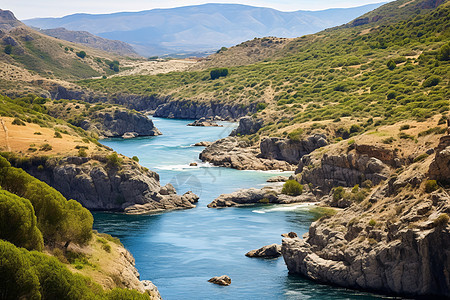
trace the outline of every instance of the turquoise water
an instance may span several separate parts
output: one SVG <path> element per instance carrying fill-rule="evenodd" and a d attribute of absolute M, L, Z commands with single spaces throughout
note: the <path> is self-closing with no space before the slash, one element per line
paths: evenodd
<path fill-rule="evenodd" d="M 196 209 L 176 211 L 155 215 L 135 216 L 107 213 L 94 213 L 95 229 L 119 237 L 124 245 L 133 254 L 142 279 L 152 280 L 158 287 L 163 299 L 380 299 L 378 296 L 317 284 L 297 276 L 290 276 L 282 258 L 267 260 L 245 258 L 245 252 L 268 244 L 281 242 L 280 234 L 293 231 L 301 235 L 307 231 L 313 219 L 305 204 L 292 206 L 269 206 L 217 209 L 209 209 L 205 206 L 222 193 L 229 193 L 240 188 L 263 187 L 267 178 L 284 173 L 276 172 L 239 171 L 230 169 L 213 167 L 198 160 L 198 155 L 204 147 L 193 147 L 192 144 L 202 141 L 214 141 L 228 135 L 236 124 L 224 123 L 224 128 L 210 127 L 188 127 L 189 120 L 172 120 L 155 118 L 154 123 L 163 132 L 163 136 L 125 140 L 117 139 L 103 140 L 102 143 L 127 156 L 138 156 L 141 164 L 160 174 L 162 184 L 172 183 L 180 194 L 191 189 L 201 197 Z M 206 282 L 210 277 L 228 274 L 232 280 L 232 284 L 226 288 Z M 197 162 L 199 167 L 188 167 L 191 162 Z"/>

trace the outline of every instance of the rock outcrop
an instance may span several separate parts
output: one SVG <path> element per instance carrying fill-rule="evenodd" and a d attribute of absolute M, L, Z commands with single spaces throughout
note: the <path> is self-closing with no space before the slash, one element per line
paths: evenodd
<path fill-rule="evenodd" d="M 228 137 L 217 141 L 205 149 L 198 157 L 203 161 L 209 162 L 216 166 L 220 166 L 232 168 L 240 170 L 279 170 L 290 171 L 295 169 L 295 166 L 283 161 L 260 158 L 259 155 L 259 149 L 252 147 L 246 142 L 236 137 Z"/>
<path fill-rule="evenodd" d="M 390 175 L 388 162 L 399 163 L 395 159 L 375 147 L 363 152 L 373 153 L 371 157 L 366 154 L 359 154 L 356 147 L 345 154 L 333 155 L 325 153 L 315 157 L 307 156 L 302 159 L 302 180 L 318 185 L 319 189 L 325 191 L 336 185 L 351 186 L 369 178 L 378 185 L 362 199 L 349 204 L 349 207 L 330 217 L 324 217 L 313 223 L 302 239 L 293 234 L 283 236 L 282 253 L 290 273 L 300 274 L 316 281 L 355 289 L 368 290 L 391 294 L 431 297 L 435 296 L 450 298 L 450 226 L 449 222 L 450 206 L 449 191 L 442 188 L 432 192 L 426 189 L 426 174 L 432 158 L 407 165 L 396 174 Z M 444 167 L 447 162 L 448 137 L 443 137 L 436 151 L 436 156 L 429 169 L 429 174 L 440 180 L 448 178 L 450 173 Z M 311 161 L 305 164 L 305 158 Z M 315 159 L 319 160 L 315 163 L 310 162 Z"/>
<path fill-rule="evenodd" d="M 429 170 L 429 174 L 431 179 L 437 180 L 441 183 L 446 185 L 450 184 L 450 135 L 446 135 L 441 138 L 438 146 L 435 150 L 435 159 L 431 164 Z"/>
<path fill-rule="evenodd" d="M 288 204 L 306 202 L 313 202 L 317 201 L 316 197 L 310 193 L 304 193 L 298 196 L 291 196 L 283 194 L 281 192 L 282 187 L 265 187 L 261 189 L 250 188 L 252 189 L 244 189 L 228 194 L 222 194 L 208 205 L 209 208 L 218 208 L 249 205 L 260 204 Z"/>
<path fill-rule="evenodd" d="M 223 275 L 219 277 L 213 277 L 207 281 L 218 285 L 227 286 L 231 284 L 231 279 L 230 277 L 226 275 Z"/>
<path fill-rule="evenodd" d="M 191 123 L 186 126 L 191 126 L 208 127 L 223 127 L 223 125 L 220 125 L 213 121 L 214 120 L 208 119 L 207 119 L 203 117 L 197 120 L 192 123 Z"/>
<path fill-rule="evenodd" d="M 285 182 L 289 180 L 289 177 L 285 176 L 274 176 L 276 177 L 272 177 L 267 180 L 267 182 Z"/>
<path fill-rule="evenodd" d="M 265 138 L 261 141 L 260 145 L 261 157 L 268 159 L 274 159 L 278 160 L 285 161 L 291 164 L 298 164 L 300 159 L 304 156 L 312 152 L 317 149 L 328 145 L 328 143 L 325 136 L 320 134 L 315 134 L 303 140 L 295 141 L 289 139 L 277 138 Z"/>
<path fill-rule="evenodd" d="M 204 142 L 199 142 L 193 145 L 193 146 L 198 147 L 207 147 L 213 144 L 213 142 L 203 141 Z"/>
<path fill-rule="evenodd" d="M 346 153 L 332 154 L 326 153 L 321 156 L 313 155 L 306 155 L 302 157 L 295 173 L 300 174 L 302 183 L 309 184 L 319 188 L 326 195 L 332 188 L 337 186 L 352 187 L 357 184 L 361 185 L 364 181 L 369 180 L 375 185 L 387 179 L 392 172 L 390 166 L 374 156 L 379 156 L 376 154 L 372 154 L 373 156 L 358 152 L 357 150 L 352 150 Z M 373 151 L 376 152 L 377 147 L 373 147 Z"/>
<path fill-rule="evenodd" d="M 20 166 L 32 175 L 48 184 L 60 192 L 68 199 L 74 199 L 90 210 L 113 211 L 123 211 L 130 214 L 140 214 L 166 210 L 194 208 L 199 197 L 190 192 L 183 195 L 177 195 L 175 189 L 170 184 L 161 187 L 159 181 L 159 175 L 140 166 L 136 163 L 127 159 L 119 166 L 114 166 L 109 163 L 107 158 L 103 156 L 96 156 L 92 158 L 70 157 L 61 159 L 53 158 L 48 160 L 39 166 L 32 163 Z"/>
<path fill-rule="evenodd" d="M 281 256 L 281 245 L 276 244 L 272 244 L 272 245 L 265 246 L 259 249 L 250 251 L 246 254 L 247 257 L 264 258 L 276 258 L 280 256 Z"/>
<path fill-rule="evenodd" d="M 261 120 L 257 120 L 251 117 L 247 116 L 247 117 L 240 118 L 238 127 L 231 132 L 230 135 L 231 136 L 249 135 L 258 132 L 261 128 L 263 123 Z"/>
<path fill-rule="evenodd" d="M 154 113 L 154 117 L 157 117 L 187 119 L 199 119 L 203 117 L 212 119 L 219 117 L 225 120 L 235 120 L 248 114 L 256 111 L 256 105 L 245 106 L 229 104 L 224 104 L 212 102 L 171 101 L 162 104 L 157 107 Z"/>
<path fill-rule="evenodd" d="M 104 111 L 100 111 L 93 114 L 89 120 L 84 120 L 78 125 L 85 130 L 95 132 L 98 134 L 105 137 L 121 137 L 128 133 L 134 133 L 135 136 L 154 136 L 161 135 L 161 133 L 154 125 L 151 119 L 140 113 L 135 113 L 125 110 L 116 110 L 112 112 Z"/>

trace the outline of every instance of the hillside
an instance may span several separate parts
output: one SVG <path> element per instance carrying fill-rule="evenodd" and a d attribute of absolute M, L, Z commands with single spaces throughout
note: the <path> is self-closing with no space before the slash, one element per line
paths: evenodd
<path fill-rule="evenodd" d="M 55 28 L 53 29 L 49 29 L 39 30 L 44 34 L 60 39 L 71 42 L 85 45 L 89 47 L 99 49 L 104 51 L 118 54 L 123 56 L 127 56 L 136 57 L 137 55 L 135 51 L 132 46 L 126 43 L 120 41 L 112 40 L 107 39 L 96 36 L 86 31 L 71 31 L 64 28 Z"/>
<path fill-rule="evenodd" d="M 331 27 L 345 23 L 377 7 L 381 4 L 375 4 L 346 9 L 332 9 L 321 11 L 310 11 L 282 12 L 272 9 L 233 4 L 206 4 L 195 6 L 189 6 L 170 9 L 158 9 L 133 13 L 129 12 L 104 15 L 75 14 L 61 18 L 44 18 L 27 20 L 23 21 L 28 25 L 44 29 L 63 27 L 70 30 L 85 31 L 106 38 L 126 42 L 132 45 L 139 54 L 148 56 L 168 54 L 216 50 L 224 46 L 228 47 L 256 37 L 274 36 L 291 38 L 319 31 Z"/>
<path fill-rule="evenodd" d="M 100 80 L 91 80 L 79 82 L 84 87 L 107 94 L 120 93 L 127 95 L 135 95 L 140 107 L 152 107 L 157 99 L 169 99 L 171 105 L 161 106 L 161 116 L 167 116 L 169 112 L 166 108 L 171 107 L 170 113 L 177 117 L 187 115 L 186 107 L 199 111 L 199 106 L 207 112 L 207 107 L 215 107 L 218 116 L 224 116 L 220 107 L 224 105 L 235 105 L 257 113 L 256 117 L 264 120 L 266 125 L 258 134 L 265 135 L 285 136 L 301 127 L 312 128 L 308 131 L 330 128 L 333 136 L 341 137 L 343 131 L 355 134 L 385 124 L 391 124 L 404 119 L 425 120 L 437 114 L 446 114 L 449 108 L 449 80 L 448 41 L 450 34 L 448 1 L 437 8 L 420 9 L 427 1 L 410 2 L 401 0 L 386 5 L 399 7 L 396 14 L 406 14 L 403 21 L 393 23 L 384 21 L 357 26 L 344 26 L 293 40 L 274 55 L 274 59 L 251 65 L 230 68 L 227 76 L 211 81 L 209 71 L 179 72 L 155 76 L 133 76 Z M 132 97 L 128 96 L 130 106 L 137 106 Z"/>

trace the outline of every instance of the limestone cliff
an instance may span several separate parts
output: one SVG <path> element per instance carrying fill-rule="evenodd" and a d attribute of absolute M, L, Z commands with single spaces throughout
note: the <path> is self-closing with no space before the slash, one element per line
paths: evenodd
<path fill-rule="evenodd" d="M 127 158 L 119 166 L 112 165 L 106 156 L 97 155 L 89 158 L 76 157 L 54 158 L 40 160 L 36 158 L 24 163 L 16 163 L 15 165 L 22 168 L 35 177 L 47 183 L 60 192 L 68 199 L 74 199 L 90 210 L 115 211 L 124 211 L 131 214 L 136 214 L 175 209 L 186 209 L 195 207 L 194 203 L 198 200 L 197 196 L 190 192 L 183 195 L 177 195 L 175 189 L 170 184 L 161 188 L 158 174 L 140 166 Z"/>
<path fill-rule="evenodd" d="M 449 189 L 445 186 L 450 175 L 447 168 L 449 163 L 448 146 L 449 136 L 442 137 L 434 155 L 420 157 L 411 161 L 404 158 L 415 149 L 434 143 L 435 137 L 429 136 L 426 141 L 420 138 L 417 145 L 403 141 L 403 156 L 388 151 L 389 147 L 382 149 L 375 147 L 362 147 L 352 146 L 348 153 L 338 153 L 328 150 L 331 153 L 314 153 L 300 162 L 301 180 L 318 186 L 319 190 L 326 191 L 337 185 L 351 186 L 369 178 L 377 185 L 365 197 L 349 204 L 348 208 L 331 217 L 325 217 L 313 223 L 309 231 L 302 239 L 294 236 L 283 238 L 282 253 L 290 273 L 300 274 L 316 281 L 351 288 L 394 294 L 413 296 L 430 296 L 450 297 L 450 227 L 449 223 L 450 205 Z M 429 178 L 435 179 L 441 186 L 427 180 Z M 400 167 L 394 172 L 393 168 L 397 163 Z M 356 187 L 351 193 L 358 193 Z"/>

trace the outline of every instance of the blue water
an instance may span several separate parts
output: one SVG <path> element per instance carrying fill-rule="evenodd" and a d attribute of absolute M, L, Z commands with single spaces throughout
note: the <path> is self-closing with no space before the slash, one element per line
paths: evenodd
<path fill-rule="evenodd" d="M 238 171 L 231 169 L 213 167 L 198 160 L 198 155 L 204 148 L 191 145 L 201 141 L 214 141 L 228 135 L 236 125 L 231 123 L 222 123 L 226 127 L 187 127 L 189 121 L 153 118 L 155 125 L 163 132 L 162 136 L 127 140 L 115 139 L 103 140 L 102 143 L 127 156 L 138 156 L 142 165 L 160 174 L 161 184 L 172 183 L 180 194 L 191 189 L 201 197 L 196 209 L 168 212 L 163 214 L 140 216 L 132 216 L 108 213 L 94 213 L 94 228 L 118 237 L 135 258 L 142 279 L 152 280 L 158 287 L 163 299 L 379 299 L 379 296 L 317 284 L 297 276 L 290 276 L 282 258 L 268 260 L 245 258 L 245 252 L 268 244 L 281 242 L 280 234 L 293 231 L 301 235 L 307 231 L 314 217 L 309 213 L 307 205 L 283 206 L 266 206 L 218 209 L 209 209 L 205 206 L 222 193 L 229 193 L 240 188 L 261 187 L 265 185 L 268 178 L 284 173 L 275 172 Z M 210 277 L 228 274 L 232 280 L 232 284 L 226 288 L 206 282 Z M 191 162 L 197 162 L 199 167 L 188 167 Z"/>

